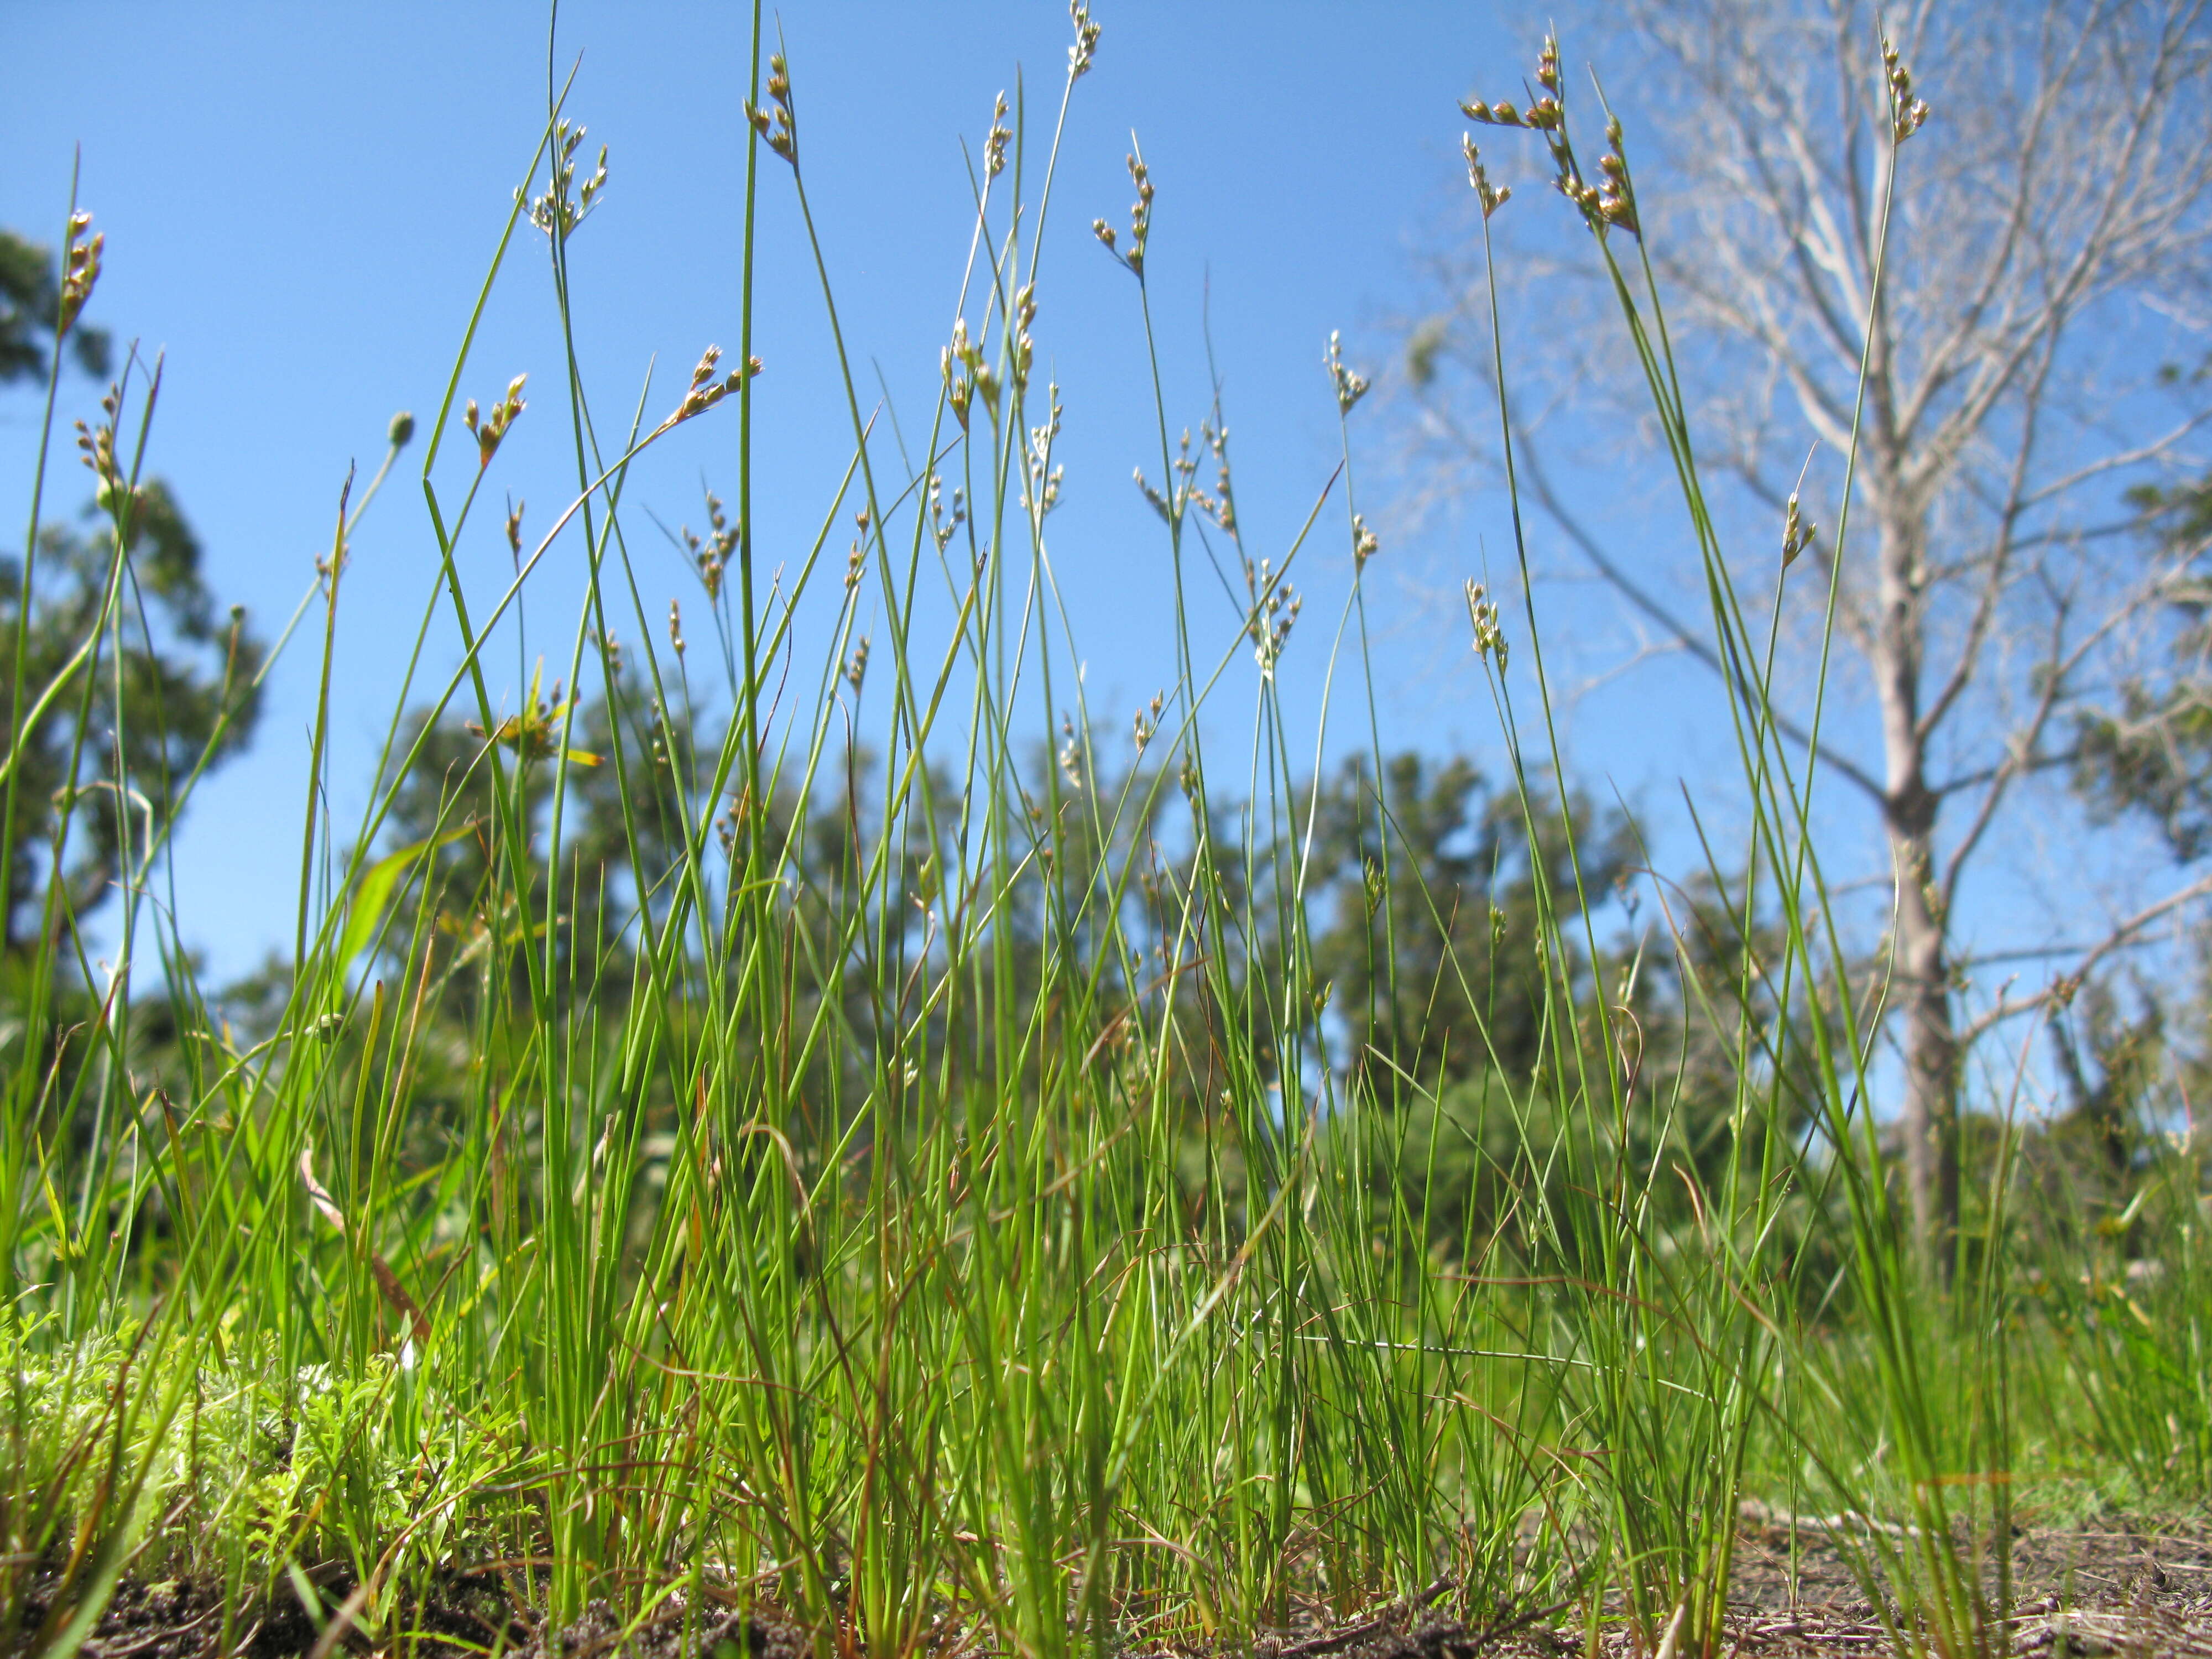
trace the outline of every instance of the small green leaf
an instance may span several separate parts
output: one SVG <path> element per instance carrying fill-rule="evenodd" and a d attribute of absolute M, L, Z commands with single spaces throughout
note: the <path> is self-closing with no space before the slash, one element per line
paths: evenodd
<path fill-rule="evenodd" d="M 471 825 L 464 822 L 429 839 L 389 853 L 363 872 L 358 881 L 338 944 L 337 959 L 341 965 L 352 962 L 374 939 L 395 888 L 418 859 L 469 834 Z"/>

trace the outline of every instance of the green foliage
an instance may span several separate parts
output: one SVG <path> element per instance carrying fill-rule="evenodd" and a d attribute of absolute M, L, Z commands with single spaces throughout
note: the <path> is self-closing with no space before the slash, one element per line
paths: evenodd
<path fill-rule="evenodd" d="M 202 574 L 203 550 L 167 485 L 155 478 L 100 521 L 106 534 L 49 526 L 40 535 L 30 614 L 18 628 L 25 571 L 21 558 L 0 561 L 0 689 L 9 730 L 21 732 L 13 753 L 5 946 L 17 951 L 37 939 L 42 921 L 88 916 L 106 901 L 116 882 L 169 834 L 191 780 L 243 750 L 258 720 L 263 646 L 237 611 L 222 616 Z M 66 908 L 54 912 L 46 904 L 50 869 L 66 887 Z M 24 729 L 40 696 L 58 684 L 62 692 Z M 17 710 L 9 688 L 26 686 L 31 708 Z"/>
<path fill-rule="evenodd" d="M 1319 792 L 1319 846 L 1332 881 L 1328 925 L 1314 941 L 1315 975 L 1333 990 L 1334 1006 L 1346 1031 L 1346 1064 L 1355 1072 L 1382 1068 L 1372 1087 L 1387 1098 L 1396 1086 L 1430 1091 L 1492 1070 L 1525 1081 L 1543 1057 L 1540 893 L 1566 895 L 1570 921 L 1577 888 L 1573 860 L 1578 849 L 1587 890 L 1606 895 L 1626 876 L 1633 848 L 1626 822 L 1575 796 L 1565 821 L 1547 797 L 1532 801 L 1527 821 L 1516 794 L 1492 794 L 1464 757 L 1434 765 L 1412 752 L 1389 757 L 1379 790 L 1366 757 L 1352 757 Z M 1531 871 L 1527 822 L 1536 824 L 1542 871 Z M 1586 992 L 1587 964 L 1567 970 Z"/>
<path fill-rule="evenodd" d="M 2155 823 L 2178 861 L 2191 862 L 2212 848 L 2212 589 L 2202 566 L 2208 544 L 2212 544 L 2212 483 L 2171 489 L 2145 489 L 2131 493 L 2142 531 L 2160 565 L 2166 621 L 2166 660 L 2154 672 L 2134 676 L 2119 688 L 2119 706 L 2083 719 L 2076 733 L 2075 785 L 2106 817 L 2136 812 Z"/>

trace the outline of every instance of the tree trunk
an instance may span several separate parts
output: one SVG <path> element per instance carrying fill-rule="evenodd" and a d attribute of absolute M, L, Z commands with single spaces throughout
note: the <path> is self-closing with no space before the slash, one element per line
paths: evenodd
<path fill-rule="evenodd" d="M 1927 879 L 1933 836 L 1927 830 L 1901 830 L 1893 818 L 1890 840 L 1900 889 L 1897 910 L 1896 981 L 1905 1024 L 1905 1085 L 1901 1123 L 1916 1253 L 1923 1268 L 1948 1279 L 1959 1220 L 1960 1177 L 1956 1115 L 1960 1054 L 1952 1018 L 1945 927 Z"/>
<path fill-rule="evenodd" d="M 1905 1090 L 1901 1124 L 1915 1252 L 1923 1270 L 1947 1275 L 1958 1222 L 1960 1188 L 1956 1118 L 1960 1056 L 1951 1009 L 1947 918 L 1936 878 L 1935 826 L 1940 802 L 1927 780 L 1925 742 L 1919 727 L 1923 617 L 1921 605 L 1926 529 L 1925 514 L 1908 501 L 1894 471 L 1878 468 L 1875 494 L 1880 521 L 1878 605 L 1872 662 L 1881 712 L 1885 755 L 1885 823 L 1897 887 L 1893 963 L 1894 1000 L 1904 1018 Z"/>

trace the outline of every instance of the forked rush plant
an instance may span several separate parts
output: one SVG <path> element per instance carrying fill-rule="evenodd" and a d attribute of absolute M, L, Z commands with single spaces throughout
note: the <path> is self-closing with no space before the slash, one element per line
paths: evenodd
<path fill-rule="evenodd" d="M 1747 948 L 1736 963 L 1735 1100 L 1723 1167 L 1709 1180 L 1680 1160 L 1681 1096 L 1655 1064 L 1649 1077 L 1626 991 L 1636 964 L 1625 963 L 1620 1004 L 1600 995 L 1592 1030 L 1553 1030 L 1551 1064 L 1573 1123 L 1557 1139 L 1569 1190 L 1535 1240 L 1566 1291 L 1558 1307 L 1573 1367 L 1565 1389 L 1602 1452 L 1591 1474 L 1601 1567 L 1617 1571 L 1639 1639 L 1673 1651 L 1714 1652 L 1721 1643 L 1744 1457 L 1769 1378 L 1778 1328 L 1760 1304 L 1768 1296 L 1766 1259 L 1788 1188 L 1782 1067 L 1775 1034 L 1753 1026 L 1753 977 L 1763 970 Z M 1538 128 L 1550 143 L 1562 191 L 1581 209 L 1613 268 L 1609 230 L 1638 231 L 1617 121 L 1608 123 L 1604 186 L 1584 186 L 1573 159 L 1556 46 L 1547 38 L 1535 75 L 1542 92 L 1524 118 L 1509 104 L 1462 106 L 1471 119 Z M 1489 292 L 1504 456 L 1543 738 L 1554 770 L 1560 766 L 1514 475 L 1512 426 L 1493 274 Z M 1510 651 L 1497 605 L 1473 583 L 1467 592 L 1476 651 L 1485 663 L 1526 800 L 1529 799 L 1506 665 Z M 1572 906 L 1552 895 L 1544 920 L 1552 961 L 1565 960 L 1570 945 L 1560 921 L 1571 909 L 1584 917 L 1582 946 L 1601 961 L 1577 862 Z M 1492 185 L 1471 137 L 1462 144 L 1488 262 L 1491 221 L 1510 191 Z M 1674 1176 L 1689 1184 L 1696 1223 L 1688 1234 L 1665 1228 L 1656 1208 L 1662 1183 Z M 1758 798 L 1739 938 L 1748 939 L 1766 801 Z M 1710 554 L 1710 529 L 1692 487 L 1691 507 Z M 1565 983 L 1546 990 L 1571 1007 Z M 1751 744 L 1764 750 L 1753 713 Z"/>
<path fill-rule="evenodd" d="M 1598 1136 L 1569 1148 L 1589 1159 L 1589 1200 L 1570 1207 L 1552 1245 L 1589 1294 L 1568 1304 L 1593 1364 L 1586 1409 L 1607 1450 L 1599 1468 L 1632 1615 L 1645 1638 L 1699 1653 L 1717 1649 L 1747 1446 L 1760 1419 L 1778 1413 L 1775 1361 L 1787 1352 L 1840 1407 L 1851 1382 L 1873 1385 L 1895 1487 L 1911 1523 L 1901 1528 L 1868 1528 L 1863 1560 L 1875 1604 L 1894 1609 L 1893 1637 L 1948 1655 L 2002 1644 L 2011 1473 L 2003 1344 L 1969 1343 L 1972 1425 L 1960 1445 L 1927 1362 L 1951 1322 L 1984 1333 L 2005 1318 L 2004 1154 L 1997 1156 L 1983 1269 L 1950 1307 L 1927 1298 L 1929 1264 L 1909 1259 L 1886 1178 L 1869 1073 L 1882 1000 L 1858 996 L 1812 833 L 1815 757 L 1857 458 L 1856 414 L 1839 503 L 1808 742 L 1795 757 L 1773 709 L 1773 679 L 1786 572 L 1818 532 L 1790 495 L 1763 637 L 1727 561 L 1702 484 L 1659 287 L 1645 248 L 1623 125 L 1603 103 L 1603 151 L 1586 171 L 1553 40 L 1546 38 L 1525 112 L 1505 101 L 1462 105 L 1470 120 L 1541 135 L 1559 190 L 1593 234 L 1689 514 L 1746 783 L 1749 816 L 1734 938 L 1736 1093 L 1722 1177 L 1694 1190 L 1697 1251 L 1646 1231 L 1643 1209 L 1660 1169 L 1607 1168 Z M 1816 1195 L 1815 1217 L 1835 1224 L 1872 1374 L 1830 1370 L 1836 1346 L 1791 1328 L 1791 1269 L 1773 1263 L 1787 1203 L 1798 1191 Z M 1891 111 L 1867 303 L 1879 307 L 1899 151 L 1929 117 L 1895 47 L 1883 40 L 1880 64 Z M 1589 1089 L 1611 1103 L 1613 1149 L 1625 1148 L 1640 1066 L 1601 1007 Z M 1888 1506 L 1826 1444 L 1784 1419 L 1779 1425 L 1848 1513 Z M 1496 607 L 1469 588 L 1478 652 L 1498 657 L 1492 681 L 1511 731 Z M 1494 272 L 1488 276 L 1506 483 L 1514 490 L 1512 436 Z M 1489 264 L 1489 221 L 1510 192 L 1492 184 L 1471 137 L 1463 144 Z M 1961 1527 L 1987 1527 L 1996 1554 L 1996 1598 L 1990 1598 Z M 1761 903 L 1775 907 L 1784 927 L 1777 950 L 1754 946 Z M 1792 1146 L 1798 1112 L 1817 1133 L 1802 1157 Z M 1533 605 L 1528 618 L 1540 696 L 1546 691 Z M 1796 1099 L 1792 1070 L 1810 1070 L 1812 1099 Z M 1685 973 L 1692 995 L 1710 1006 L 1716 988 Z M 1528 567 L 1516 492 L 1513 522 L 1525 586 Z M 1771 1018 L 1753 1018 L 1761 996 L 1771 997 Z"/>

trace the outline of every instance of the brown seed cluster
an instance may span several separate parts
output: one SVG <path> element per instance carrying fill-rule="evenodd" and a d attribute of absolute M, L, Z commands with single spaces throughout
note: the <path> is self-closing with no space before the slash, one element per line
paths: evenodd
<path fill-rule="evenodd" d="M 985 149 L 987 178 L 994 178 L 1004 169 L 1007 148 L 1012 134 L 1004 123 L 1010 108 L 1003 90 L 997 96 L 994 106 L 992 126 L 987 138 Z"/>
<path fill-rule="evenodd" d="M 1470 580 L 1465 583 L 1465 594 L 1474 632 L 1474 645 L 1478 655 L 1487 658 L 1493 654 L 1500 674 L 1505 670 L 1509 653 L 1508 642 L 1501 629 L 1499 605 L 1487 597 L 1486 586 Z"/>
<path fill-rule="evenodd" d="M 1592 183 L 1583 173 L 1570 143 L 1556 40 L 1547 35 L 1534 76 L 1542 91 L 1524 113 L 1509 101 L 1465 100 L 1460 106 L 1467 118 L 1485 125 L 1533 130 L 1542 134 L 1553 162 L 1555 187 L 1578 208 L 1589 228 L 1597 234 L 1615 228 L 1641 236 L 1620 121 L 1608 116 L 1605 130 L 1607 148 L 1600 159 L 1597 182 Z M 1468 161 L 1470 181 L 1482 201 L 1486 218 L 1504 202 L 1510 190 L 1491 188 L 1470 137 L 1463 139 L 1463 153 Z"/>
<path fill-rule="evenodd" d="M 1185 495 L 1212 519 L 1226 534 L 1235 537 L 1239 531 L 1228 451 L 1229 433 L 1225 423 L 1217 427 L 1210 422 L 1201 422 L 1200 439 L 1214 459 L 1216 470 L 1215 487 L 1211 495 L 1194 483 L 1194 466 L 1186 470 Z"/>
<path fill-rule="evenodd" d="M 1507 100 L 1487 105 L 1477 99 L 1462 102 L 1462 110 L 1469 118 L 1483 124 L 1525 128 L 1549 132 L 1559 130 L 1565 117 L 1559 97 L 1560 83 L 1556 42 L 1547 35 L 1540 58 L 1535 79 L 1545 92 L 1533 101 L 1525 115 Z"/>
<path fill-rule="evenodd" d="M 1247 578 L 1255 599 L 1248 619 L 1248 632 L 1254 641 L 1255 659 L 1265 679 L 1271 679 L 1302 609 L 1303 599 L 1288 581 L 1276 579 L 1268 560 L 1262 558 L 1255 570 L 1248 566 Z"/>
<path fill-rule="evenodd" d="M 1782 553 L 1782 566 L 1786 570 L 1814 540 L 1817 533 L 1817 526 L 1808 519 L 1801 520 L 1799 497 L 1794 491 L 1788 499 Z"/>
<path fill-rule="evenodd" d="M 1037 313 L 1037 303 L 1034 283 L 1020 288 L 1015 295 L 1012 347 L 1010 367 L 1017 388 L 1026 388 L 1034 356 L 1032 330 Z"/>
<path fill-rule="evenodd" d="M 1094 220 L 1093 232 L 1103 246 L 1139 280 L 1143 279 L 1145 254 L 1148 238 L 1154 189 L 1140 151 L 1134 150 L 1125 159 L 1138 195 L 1131 210 L 1130 245 L 1126 254 L 1118 248 L 1116 231 L 1103 218 Z"/>
<path fill-rule="evenodd" d="M 1062 411 L 1057 383 L 1048 383 L 1049 415 L 1047 422 L 1030 428 L 1029 461 L 1020 501 L 1024 510 L 1034 510 L 1039 519 L 1050 513 L 1059 502 L 1064 476 L 1064 466 L 1053 463 L 1053 450 L 1061 427 Z"/>
<path fill-rule="evenodd" d="M 1606 128 L 1607 149 L 1600 159 L 1601 184 L 1593 186 L 1573 173 L 1571 157 L 1564 156 L 1564 145 L 1554 144 L 1554 154 L 1563 161 L 1558 187 L 1580 207 L 1586 221 L 1594 230 L 1609 224 L 1641 236 L 1626 161 L 1622 152 L 1623 133 L 1619 119 L 1609 118 Z"/>
<path fill-rule="evenodd" d="M 1470 185 L 1477 193 L 1484 219 L 1487 221 L 1510 198 L 1510 186 L 1493 186 L 1489 181 L 1478 149 L 1470 135 L 1462 134 L 1462 152 L 1466 161 Z"/>
<path fill-rule="evenodd" d="M 953 489 L 949 507 L 945 502 L 941 476 L 932 473 L 928 491 L 928 506 L 932 534 L 941 554 L 966 518 L 963 491 L 957 487 Z M 848 578 L 848 586 L 857 580 L 857 574 Z"/>
<path fill-rule="evenodd" d="M 1075 39 L 1068 52 L 1070 81 L 1079 78 L 1092 68 L 1101 27 L 1091 19 L 1089 4 L 1084 0 L 1071 0 L 1069 14 L 1075 30 Z"/>
<path fill-rule="evenodd" d="M 680 526 L 679 534 L 694 559 L 711 605 L 718 597 L 724 571 L 740 539 L 739 527 L 728 522 L 721 501 L 709 490 L 704 497 L 711 531 L 704 538 L 686 525 Z"/>
<path fill-rule="evenodd" d="M 994 408 L 998 386 L 984 362 L 981 344 L 970 341 L 964 317 L 956 319 L 950 343 L 940 350 L 940 369 L 949 405 L 963 431 L 969 430 L 970 405 L 980 392 Z M 988 392 L 983 382 L 990 376 Z"/>
<path fill-rule="evenodd" d="M 1197 494 L 1193 486 L 1197 464 L 1191 455 L 1191 434 L 1187 428 L 1181 435 L 1177 454 L 1170 462 L 1171 480 L 1165 493 L 1150 485 L 1140 467 L 1133 470 L 1137 486 L 1164 522 L 1174 525 Z M 1203 427 L 1210 447 L 1214 447 L 1218 455 L 1226 447 L 1226 431 L 1217 435 L 1210 427 Z M 1205 508 L 1211 515 L 1215 510 L 1213 502 L 1208 501 Z"/>
<path fill-rule="evenodd" d="M 586 136 L 586 128 L 562 120 L 555 128 L 555 156 L 549 190 L 529 204 L 532 220 L 541 231 L 563 243 L 602 198 L 607 181 L 608 149 L 602 144 L 594 173 L 578 188 L 575 184 L 575 155 Z"/>
<path fill-rule="evenodd" d="M 672 426 L 707 411 L 763 371 L 764 366 L 757 356 L 750 357 L 743 368 L 731 370 L 725 377 L 715 378 L 722 353 L 718 346 L 709 345 L 695 368 L 685 398 L 666 424 Z"/>
<path fill-rule="evenodd" d="M 480 468 L 489 465 L 508 430 L 526 406 L 521 393 L 527 374 L 517 375 L 511 382 L 503 398 L 494 405 L 488 416 L 481 416 L 477 401 L 470 398 L 464 409 L 464 423 L 479 444 Z"/>
<path fill-rule="evenodd" d="M 1328 342 L 1325 360 L 1331 379 L 1340 415 L 1347 415 L 1370 387 L 1369 380 L 1344 364 L 1339 331 L 1332 331 Z"/>
<path fill-rule="evenodd" d="M 115 422 L 119 407 L 120 386 L 112 385 L 100 402 L 105 418 L 98 428 L 92 428 L 81 419 L 74 422 L 81 461 L 100 480 L 100 495 L 104 506 L 111 499 L 119 498 L 125 486 L 115 449 Z"/>
<path fill-rule="evenodd" d="M 56 345 L 66 336 L 90 297 L 100 273 L 105 234 L 94 234 L 88 241 L 82 239 L 93 219 L 89 211 L 79 210 L 72 214 L 68 222 L 64 259 L 64 270 L 56 326 Z"/>
<path fill-rule="evenodd" d="M 748 101 L 746 107 L 747 119 L 775 152 L 793 167 L 797 167 L 795 114 L 787 61 L 781 53 L 771 55 L 768 88 L 774 108 L 774 114 Z"/>
<path fill-rule="evenodd" d="M 1164 702 L 1164 693 L 1156 692 L 1151 700 L 1147 708 L 1139 710 L 1133 718 L 1133 732 L 1136 752 L 1140 757 L 1157 732 Z"/>
<path fill-rule="evenodd" d="M 1898 48 L 1886 38 L 1881 46 L 1894 142 L 1900 144 L 1916 133 L 1932 112 L 1927 103 L 1914 94 L 1911 73 L 1901 59 Z"/>
<path fill-rule="evenodd" d="M 1175 516 L 1175 511 L 1166 496 L 1147 481 L 1140 466 L 1133 470 L 1133 479 L 1137 486 L 1164 521 L 1172 523 Z"/>
<path fill-rule="evenodd" d="M 1083 788 L 1083 774 L 1082 766 L 1083 749 L 1070 715 L 1063 710 L 1062 720 L 1063 744 L 1059 756 L 1060 764 L 1072 787 L 1079 791 Z"/>

